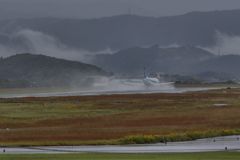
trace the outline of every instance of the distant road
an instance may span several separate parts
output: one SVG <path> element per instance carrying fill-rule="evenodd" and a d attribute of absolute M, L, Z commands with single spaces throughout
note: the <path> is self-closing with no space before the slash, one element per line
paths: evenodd
<path fill-rule="evenodd" d="M 42 154 L 65 153 L 102 153 L 181 153 L 200 152 L 223 151 L 240 151 L 240 139 L 239 141 L 240 136 L 229 136 L 223 137 L 212 138 L 186 142 L 182 142 L 163 144 L 136 145 L 114 146 L 81 146 L 67 147 L 61 146 L 63 147 L 40 147 L 24 148 L 18 147 L 20 148 L 0 148 L 1 154 Z"/>

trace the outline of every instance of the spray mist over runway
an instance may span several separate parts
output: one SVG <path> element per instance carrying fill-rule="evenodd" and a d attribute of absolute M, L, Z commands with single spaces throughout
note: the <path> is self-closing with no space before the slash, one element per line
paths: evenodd
<path fill-rule="evenodd" d="M 38 97 L 59 96 L 75 96 L 94 95 L 115 94 L 121 94 L 142 93 L 164 93 L 175 92 L 175 88 L 172 84 L 160 83 L 157 85 L 151 86 L 147 86 L 144 84 L 142 79 L 121 79 L 105 77 L 98 77 L 91 81 L 93 81 L 90 86 L 79 86 L 75 84 L 72 84 L 71 87 L 63 88 L 52 88 L 44 89 L 46 88 L 41 89 L 39 88 L 23 89 L 19 90 L 12 89 L 12 93 L 9 88 L 7 93 L 0 93 L 0 97 L 2 98 L 23 97 Z"/>
<path fill-rule="evenodd" d="M 156 84 L 151 86 L 147 86 L 144 84 L 142 79 L 124 79 L 106 78 L 99 78 L 94 84 L 92 89 L 96 91 L 115 92 L 131 92 L 152 91 L 156 90 L 161 91 L 169 91 L 174 90 L 174 86 L 172 84 L 162 83 Z"/>
<path fill-rule="evenodd" d="M 215 88 L 194 87 L 186 87 L 176 88 L 173 83 L 160 83 L 156 85 L 152 86 L 147 86 L 144 84 L 142 79 L 123 79 L 111 78 L 101 77 L 96 80 L 91 86 L 92 87 L 80 87 L 75 86 L 64 88 L 36 88 L 14 89 L 1 89 L 0 94 L 0 98 L 9 98 L 32 97 L 43 97 L 66 96 L 79 96 L 98 95 L 102 95 L 125 94 L 141 94 L 162 93 L 179 93 L 195 91 L 199 91 L 213 89 L 217 89 Z"/>

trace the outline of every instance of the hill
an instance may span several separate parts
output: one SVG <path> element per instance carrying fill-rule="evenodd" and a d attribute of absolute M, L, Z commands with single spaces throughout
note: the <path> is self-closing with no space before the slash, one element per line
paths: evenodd
<path fill-rule="evenodd" d="M 11 86 L 15 87 L 19 87 L 26 86 L 24 87 L 34 86 L 55 86 L 76 85 L 86 85 L 86 83 L 89 83 L 89 77 L 98 76 L 105 76 L 108 74 L 101 69 L 95 66 L 74 61 L 70 61 L 46 56 L 42 55 L 24 54 L 19 54 L 6 58 L 0 60 L 0 79 L 2 79 L 1 83 L 3 87 L 11 87 Z"/>
<path fill-rule="evenodd" d="M 93 61 L 96 65 L 100 66 L 105 69 L 111 71 L 115 73 L 130 74 L 143 74 L 143 68 L 145 67 L 154 72 L 162 72 L 172 74 L 182 74 L 191 72 L 193 68 L 189 67 L 200 63 L 206 60 L 213 58 L 214 56 L 213 54 L 202 49 L 190 46 L 183 47 L 167 48 L 160 48 L 156 45 L 148 48 L 135 47 L 120 51 L 114 54 L 102 54 L 95 56 Z"/>
<path fill-rule="evenodd" d="M 231 35 L 240 35 L 240 23 L 238 19 L 240 16 L 240 10 L 231 10 L 227 11 L 195 12 L 193 12 L 178 16 L 161 17 L 157 18 L 151 17 L 145 17 L 133 15 L 124 15 L 94 19 L 72 19 L 50 18 L 21 19 L 11 20 L 5 20 L 0 22 L 0 43 L 16 46 L 16 44 L 23 45 L 22 39 L 17 36 L 12 36 L 20 30 L 27 29 L 40 32 L 44 34 L 52 36 L 64 44 L 70 47 L 96 51 L 102 50 L 107 48 L 116 49 L 124 49 L 136 46 L 144 46 L 158 44 L 161 46 L 166 46 L 174 44 L 200 46 L 213 46 L 216 42 L 216 31 Z"/>
<path fill-rule="evenodd" d="M 94 64 L 99 66 L 106 70 L 122 75 L 135 76 L 142 76 L 145 67 L 148 73 L 161 73 L 173 75 L 184 75 L 189 76 L 208 81 L 220 81 L 238 79 L 240 78 L 240 55 L 227 55 L 217 56 L 203 49 L 191 46 L 168 48 L 160 48 L 156 45 L 148 48 L 135 47 L 119 51 L 114 54 L 102 54 L 94 56 L 93 61 Z"/>
<path fill-rule="evenodd" d="M 227 73 L 231 75 L 235 75 L 235 77 L 240 77 L 240 69 L 239 71 L 240 65 L 240 56 L 238 55 L 224 55 L 222 56 L 217 56 L 213 58 L 207 60 L 201 63 L 196 65 L 193 69 L 194 70 L 198 72 L 208 71 L 209 72 Z"/>

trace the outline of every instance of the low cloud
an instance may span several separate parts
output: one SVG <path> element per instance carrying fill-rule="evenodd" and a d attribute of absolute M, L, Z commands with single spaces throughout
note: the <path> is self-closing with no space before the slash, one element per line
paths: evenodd
<path fill-rule="evenodd" d="M 240 55 L 240 36 L 232 35 L 231 35 L 217 31 L 215 36 L 216 38 L 216 45 L 215 45 L 211 47 L 205 48 L 206 49 L 211 52 L 216 54 L 217 55 L 229 55 L 231 54 Z"/>
<path fill-rule="evenodd" d="M 104 49 L 106 50 L 96 52 L 92 52 L 85 50 L 72 48 L 62 43 L 56 38 L 54 37 L 38 31 L 35 31 L 27 29 L 23 29 L 14 33 L 12 33 L 8 36 L 10 44 L 1 44 L 0 42 L 0 56 L 4 57 L 12 55 L 19 53 L 23 53 L 42 54 L 49 56 L 66 59 L 79 61 L 88 62 L 91 60 L 91 56 L 97 54 L 103 53 L 107 54 L 111 54 L 114 52 L 109 48 Z"/>

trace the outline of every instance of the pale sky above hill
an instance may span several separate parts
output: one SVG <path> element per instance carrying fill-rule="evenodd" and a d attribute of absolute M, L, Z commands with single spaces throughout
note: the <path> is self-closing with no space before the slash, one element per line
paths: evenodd
<path fill-rule="evenodd" d="M 92 18 L 110 16 L 129 13 L 148 16 L 155 16 L 157 17 L 162 16 L 177 15 L 182 14 L 193 11 L 206 11 L 219 10 L 240 9 L 240 0 L 0 0 L 0 18 L 3 19 L 16 18 L 21 17 L 25 18 L 36 17 L 54 17 L 77 18 Z"/>

